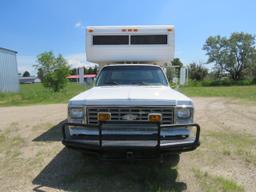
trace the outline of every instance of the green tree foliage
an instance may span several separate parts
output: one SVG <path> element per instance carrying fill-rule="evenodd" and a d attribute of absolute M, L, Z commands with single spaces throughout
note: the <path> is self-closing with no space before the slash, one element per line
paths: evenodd
<path fill-rule="evenodd" d="M 94 70 L 93 68 L 93 73 L 96 74 L 97 74 L 98 70 L 97 66 L 95 64 Z"/>
<path fill-rule="evenodd" d="M 70 69 L 70 75 L 76 75 L 77 71 L 77 68 L 74 68 Z"/>
<path fill-rule="evenodd" d="M 244 75 L 248 75 L 244 72 L 250 67 L 255 65 L 256 61 L 255 60 L 255 36 L 250 34 L 241 32 L 242 33 L 232 33 L 229 38 L 218 36 L 210 36 L 206 41 L 202 49 L 205 50 L 208 57 L 208 63 L 214 63 L 216 69 L 220 75 L 223 74 L 228 73 L 232 80 L 238 80 L 242 79 Z"/>
<path fill-rule="evenodd" d="M 87 74 L 92 74 L 94 72 L 93 68 L 89 67 L 88 71 L 87 69 Z"/>
<path fill-rule="evenodd" d="M 38 65 L 36 66 L 41 73 L 42 77 L 42 82 L 44 86 L 50 88 L 56 92 L 64 88 L 67 82 L 66 76 L 68 76 L 70 71 L 67 62 L 62 55 L 58 55 L 57 58 L 51 51 L 49 52 L 44 52 L 37 56 Z"/>
<path fill-rule="evenodd" d="M 37 76 L 42 82 L 43 78 L 43 70 L 40 68 L 38 68 L 37 75 Z"/>
<path fill-rule="evenodd" d="M 84 69 L 84 74 L 88 74 L 88 70 L 85 66 Z"/>
<path fill-rule="evenodd" d="M 173 68 L 174 66 L 175 70 L 176 77 L 179 77 L 180 75 L 180 70 L 183 65 L 183 64 L 180 60 L 179 58 L 174 58 L 172 62 L 171 61 Z"/>
<path fill-rule="evenodd" d="M 96 65 L 94 68 L 90 68 L 92 67 L 88 68 L 84 67 L 84 74 L 96 74 L 98 69 Z M 73 68 L 71 69 L 70 70 L 70 74 L 73 75 L 78 75 L 77 72 L 78 74 L 78 69 L 77 68 Z"/>
<path fill-rule="evenodd" d="M 98 69 L 96 65 L 94 68 L 90 67 L 87 69 L 86 67 L 85 70 L 85 74 L 96 74 Z"/>
<path fill-rule="evenodd" d="M 193 80 L 200 81 L 202 80 L 207 76 L 208 72 L 207 68 L 203 67 L 202 64 L 191 63 L 189 66 L 189 78 Z"/>
<path fill-rule="evenodd" d="M 25 71 L 22 76 L 25 77 L 30 77 L 30 73 L 27 71 Z"/>
<path fill-rule="evenodd" d="M 183 65 L 183 64 L 180 60 L 179 58 L 174 58 L 172 62 L 171 61 L 172 65 L 173 66 L 177 66 L 182 67 Z"/>

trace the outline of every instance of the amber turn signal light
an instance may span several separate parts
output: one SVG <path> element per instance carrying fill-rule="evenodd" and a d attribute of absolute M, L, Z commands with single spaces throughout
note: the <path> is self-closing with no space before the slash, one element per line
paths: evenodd
<path fill-rule="evenodd" d="M 160 122 L 161 120 L 161 114 L 157 113 L 150 113 L 148 116 L 148 120 L 151 122 Z"/>
<path fill-rule="evenodd" d="M 107 112 L 99 112 L 97 116 L 98 121 L 107 121 L 111 120 L 111 114 Z"/>

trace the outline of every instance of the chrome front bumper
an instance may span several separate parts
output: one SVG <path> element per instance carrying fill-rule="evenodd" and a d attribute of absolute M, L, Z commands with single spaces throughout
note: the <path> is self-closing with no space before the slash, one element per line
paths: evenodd
<path fill-rule="evenodd" d="M 142 129 L 132 130 L 128 132 L 121 129 L 116 130 L 115 128 L 119 126 L 126 127 L 134 127 L 135 122 L 128 122 L 122 123 L 117 123 L 113 122 L 109 123 L 101 123 L 98 125 L 91 126 L 91 125 L 72 123 L 65 123 L 62 128 L 63 138 L 62 143 L 66 146 L 72 148 L 93 152 L 116 151 L 136 151 L 138 150 L 156 152 L 173 152 L 178 153 L 186 151 L 190 151 L 196 149 L 200 144 L 199 140 L 200 132 L 200 126 L 197 124 L 179 124 L 161 125 L 158 123 L 154 123 L 136 122 L 136 126 L 147 126 L 147 131 Z M 77 127 L 72 131 L 72 135 L 70 135 L 70 127 Z M 189 128 L 192 132 L 195 128 L 195 132 L 193 136 L 189 133 Z"/>

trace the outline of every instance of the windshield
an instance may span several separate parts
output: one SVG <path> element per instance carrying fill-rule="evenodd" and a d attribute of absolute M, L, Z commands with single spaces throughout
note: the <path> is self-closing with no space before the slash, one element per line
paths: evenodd
<path fill-rule="evenodd" d="M 96 85 L 97 86 L 119 85 L 168 85 L 167 81 L 163 72 L 160 67 L 154 66 L 109 66 L 104 68 L 103 68 L 97 80 Z"/>

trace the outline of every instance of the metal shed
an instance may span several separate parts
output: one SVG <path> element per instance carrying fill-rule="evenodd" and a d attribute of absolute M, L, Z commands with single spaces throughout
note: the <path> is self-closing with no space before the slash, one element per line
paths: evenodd
<path fill-rule="evenodd" d="M 19 90 L 18 69 L 17 71 L 17 60 L 16 56 L 17 52 L 9 49 L 3 48 L 0 47 L 0 92 L 18 92 Z"/>

